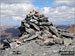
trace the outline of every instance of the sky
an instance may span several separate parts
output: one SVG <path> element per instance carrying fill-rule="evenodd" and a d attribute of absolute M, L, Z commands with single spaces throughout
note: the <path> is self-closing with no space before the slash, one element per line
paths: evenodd
<path fill-rule="evenodd" d="M 75 15 L 74 17 L 75 13 L 74 14 L 75 10 L 75 1 L 73 0 L 28 0 L 30 1 L 26 0 L 0 0 L 0 8 L 1 6 L 0 13 L 0 25 L 13 26 L 20 26 L 22 20 L 24 20 L 26 16 L 30 11 L 34 9 L 34 10 L 38 10 L 40 12 L 38 13 L 44 14 L 47 18 L 48 16 L 49 21 L 50 21 L 55 25 L 62 25 L 75 24 Z"/>

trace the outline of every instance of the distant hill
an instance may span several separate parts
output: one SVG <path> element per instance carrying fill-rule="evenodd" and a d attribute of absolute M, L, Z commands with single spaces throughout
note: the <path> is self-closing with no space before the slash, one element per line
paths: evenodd
<path fill-rule="evenodd" d="M 73 26 L 75 26 L 74 24 L 72 25 L 57 25 L 58 28 L 61 29 L 67 30 Z"/>
<path fill-rule="evenodd" d="M 7 26 L 0 26 L 0 31 L 7 30 L 5 29 L 11 28 L 13 27 Z"/>
<path fill-rule="evenodd" d="M 0 38 L 2 42 L 3 39 L 10 38 L 17 38 L 18 37 L 20 33 L 18 29 L 13 27 L 7 26 L 0 26 Z"/>
<path fill-rule="evenodd" d="M 72 25 L 60 25 L 56 26 L 60 29 L 63 29 L 68 31 L 69 32 L 73 33 L 75 36 L 75 25 L 74 24 Z"/>
<path fill-rule="evenodd" d="M 73 26 L 66 31 L 73 33 L 75 36 L 75 26 Z"/>

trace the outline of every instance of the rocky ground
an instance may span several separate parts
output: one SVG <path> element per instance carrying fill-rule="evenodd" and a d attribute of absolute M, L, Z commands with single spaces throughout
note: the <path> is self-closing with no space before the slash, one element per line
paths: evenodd
<path fill-rule="evenodd" d="M 50 46 L 44 46 L 46 45 L 41 46 L 36 43 L 36 40 L 31 40 L 33 41 L 27 42 L 23 45 L 17 48 L 9 48 L 5 50 L 0 50 L 0 56 L 61 56 L 60 53 L 60 51 L 75 51 L 75 43 L 72 45 L 67 46 L 63 45 L 58 45 L 58 44 Z M 74 41 L 75 41 L 75 40 L 74 39 Z"/>

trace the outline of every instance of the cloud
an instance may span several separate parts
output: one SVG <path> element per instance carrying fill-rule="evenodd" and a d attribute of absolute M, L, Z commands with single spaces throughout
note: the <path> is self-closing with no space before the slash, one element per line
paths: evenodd
<path fill-rule="evenodd" d="M 24 16 L 25 13 L 26 15 L 28 11 L 36 8 L 34 5 L 25 3 L 26 4 L 22 3 L 24 4 L 8 4 L 2 3 L 1 6 L 1 14 L 10 15 L 15 15 L 22 16 L 20 15 Z"/>
<path fill-rule="evenodd" d="M 71 8 L 66 6 L 62 6 L 60 7 L 53 8 L 47 7 L 41 8 L 41 13 L 47 16 L 48 18 L 49 16 L 49 20 L 53 22 L 55 24 L 74 24 L 75 18 L 74 14 L 75 15 L 74 11 L 75 13 L 75 8 Z"/>
<path fill-rule="evenodd" d="M 53 2 L 53 7 L 46 7 L 40 8 L 35 6 L 34 4 L 30 3 L 1 3 L 1 12 L 0 10 L 1 14 L 1 18 L 0 18 L 2 26 L 3 25 L 9 25 L 13 26 L 20 25 L 21 21 L 21 20 L 25 19 L 26 16 L 29 12 L 30 11 L 34 9 L 38 9 L 39 11 L 39 13 L 40 11 L 42 15 L 43 13 L 46 17 L 50 18 L 48 19 L 54 23 L 52 24 L 74 24 L 75 18 L 74 13 L 75 15 L 74 11 L 75 13 L 75 7 L 73 6 L 73 2 L 65 1 L 60 2 L 62 1 L 57 1 L 57 0 Z"/>
<path fill-rule="evenodd" d="M 34 0 L 0 0 L 0 2 L 29 2 Z"/>
<path fill-rule="evenodd" d="M 75 1 L 73 0 L 54 0 L 54 4 L 53 2 L 54 7 L 60 6 L 64 6 L 75 7 Z"/>
<path fill-rule="evenodd" d="M 74 20 L 75 22 L 75 15 L 74 17 L 75 13 L 74 14 L 75 10 L 75 1 L 73 0 L 53 0 L 53 7 L 47 7 L 41 8 L 41 13 L 45 14 L 48 18 L 49 16 L 49 20 L 53 22 L 55 24 L 75 24 Z"/>
<path fill-rule="evenodd" d="M 16 4 L 12 3 L 14 4 L 5 3 L 1 3 L 1 12 L 0 10 L 1 14 L 1 19 L 0 17 L 1 21 L 1 24 L 5 25 L 5 23 L 8 25 L 9 25 L 9 24 L 14 25 L 19 24 L 17 22 L 19 22 L 24 19 L 25 19 L 25 17 L 29 12 L 30 11 L 34 9 L 37 9 L 37 7 L 36 7 L 30 3 L 29 4 L 27 3 L 18 3 Z M 8 21 L 11 22 L 8 24 L 8 22 L 6 23 L 6 21 Z M 17 23 L 14 24 L 10 24 L 12 23 L 15 22 Z"/>

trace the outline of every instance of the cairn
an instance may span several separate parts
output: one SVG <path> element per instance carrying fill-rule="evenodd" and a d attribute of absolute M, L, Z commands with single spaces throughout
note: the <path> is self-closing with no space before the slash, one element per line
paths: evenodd
<path fill-rule="evenodd" d="M 70 33 L 66 31 L 64 31 L 60 29 L 59 29 L 52 24 L 53 23 L 49 21 L 47 16 L 46 18 L 42 13 L 41 15 L 38 11 L 32 10 L 34 11 L 30 11 L 30 12 L 27 16 L 26 14 L 26 18 L 21 22 L 21 27 L 20 25 L 19 29 L 21 33 L 19 37 L 21 37 L 18 39 L 22 41 L 23 42 L 24 42 L 32 40 L 37 39 L 41 40 L 44 45 L 49 45 L 60 44 L 64 44 L 65 41 L 64 40 L 65 38 L 72 39 L 75 37 L 75 36 L 74 36 Z M 40 41 L 36 42 L 39 43 L 39 42 Z M 70 43 L 69 42 L 69 44 L 70 44 Z"/>

